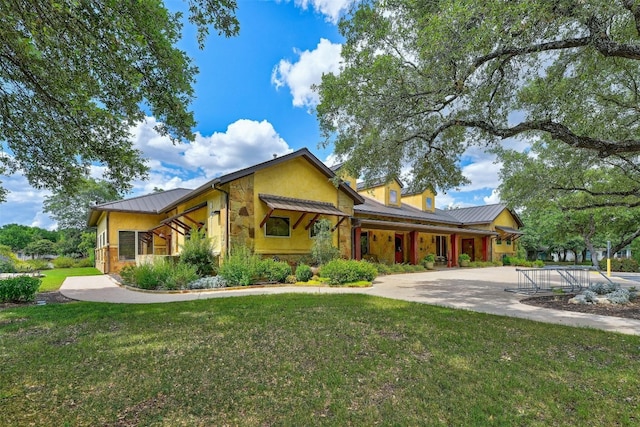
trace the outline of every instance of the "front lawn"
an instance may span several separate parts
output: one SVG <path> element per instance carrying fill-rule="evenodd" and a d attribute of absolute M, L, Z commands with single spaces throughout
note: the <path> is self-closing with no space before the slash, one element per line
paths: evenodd
<path fill-rule="evenodd" d="M 638 425 L 640 418 L 640 337 L 559 326 L 361 295 L 303 295 L 299 294 L 224 298 L 176 303 L 140 305 L 81 303 L 27 307 L 0 311 L 0 425 L 292 425 L 299 426 L 322 425 Z"/>
<path fill-rule="evenodd" d="M 47 270 L 42 270 L 41 272 L 44 276 L 38 292 L 44 292 L 55 291 L 59 289 L 66 277 L 77 276 L 101 275 L 102 273 L 94 267 L 83 267 L 79 268 L 63 268 Z"/>

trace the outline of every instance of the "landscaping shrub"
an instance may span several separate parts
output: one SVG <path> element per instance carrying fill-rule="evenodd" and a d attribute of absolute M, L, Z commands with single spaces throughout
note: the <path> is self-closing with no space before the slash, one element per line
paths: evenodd
<path fill-rule="evenodd" d="M 170 290 L 187 289 L 189 284 L 199 278 L 196 266 L 184 263 L 179 263 L 170 268 L 168 276 L 165 278 L 164 282 L 159 285 L 163 288 Z"/>
<path fill-rule="evenodd" d="M 630 302 L 630 292 L 625 289 L 620 288 L 606 295 L 606 298 L 614 304 L 626 304 Z"/>
<path fill-rule="evenodd" d="M 389 265 L 382 263 L 377 263 L 373 264 L 377 271 L 378 275 L 385 275 L 391 273 L 392 271 L 391 267 Z"/>
<path fill-rule="evenodd" d="M 158 289 L 166 284 L 173 269 L 172 265 L 164 260 L 160 259 L 155 261 L 154 263 L 148 263 L 137 266 L 126 266 L 121 270 L 120 275 L 127 284 L 143 289 L 150 290 Z"/>
<path fill-rule="evenodd" d="M 78 268 L 90 267 L 94 267 L 94 261 L 93 259 L 88 257 L 89 258 L 80 258 L 75 261 L 74 266 Z"/>
<path fill-rule="evenodd" d="M 285 280 L 285 283 L 290 284 L 294 284 L 298 282 L 297 277 L 293 275 L 289 275 Z"/>
<path fill-rule="evenodd" d="M 594 283 L 589 286 L 589 290 L 599 295 L 605 295 L 610 293 L 618 289 L 618 286 L 614 284 L 610 283 Z"/>
<path fill-rule="evenodd" d="M 209 276 L 200 278 L 188 284 L 188 288 L 193 290 L 198 289 L 209 289 L 222 288 L 227 287 L 226 281 L 220 276 Z"/>
<path fill-rule="evenodd" d="M 41 279 L 29 276 L 18 276 L 16 277 L 0 280 L 0 302 L 25 302 L 34 301 L 36 293 L 41 283 Z"/>
<path fill-rule="evenodd" d="M 331 230 L 332 225 L 330 221 L 326 219 L 321 219 L 314 224 L 315 237 L 314 235 L 311 252 L 312 257 L 316 265 L 322 265 L 334 259 L 338 258 L 340 254 L 339 249 L 333 246 L 333 237 Z"/>
<path fill-rule="evenodd" d="M 272 259 L 262 259 L 259 264 L 259 275 L 269 281 L 273 282 L 284 283 L 287 277 L 292 274 L 292 270 L 290 265 L 283 261 L 276 261 Z"/>
<path fill-rule="evenodd" d="M 24 262 L 25 266 L 29 268 L 31 271 L 35 270 L 39 271 L 40 270 L 46 270 L 51 268 L 50 264 L 47 260 L 39 259 L 35 259 L 31 260 L 27 260 Z"/>
<path fill-rule="evenodd" d="M 206 230 L 191 229 L 190 238 L 182 245 L 182 249 L 180 255 L 179 262 L 195 266 L 197 273 L 200 277 L 211 275 L 216 265 L 216 260 L 213 252 L 211 239 L 206 236 Z"/>
<path fill-rule="evenodd" d="M 625 258 L 621 259 L 617 258 L 611 258 L 611 270 L 618 272 L 638 272 L 639 267 L 638 263 L 635 259 L 631 258 Z M 599 267 L 602 271 L 607 269 L 607 259 L 603 259 L 599 261 Z"/>
<path fill-rule="evenodd" d="M 256 255 L 248 248 L 244 246 L 237 246 L 232 248 L 231 252 L 228 258 L 223 262 L 219 268 L 218 275 L 222 276 L 229 286 L 246 286 L 252 284 L 259 272 L 260 264 L 260 258 Z"/>
<path fill-rule="evenodd" d="M 297 266 L 295 274 L 296 280 L 300 282 L 307 282 L 313 277 L 313 273 L 309 265 L 303 264 L 301 264 Z"/>
<path fill-rule="evenodd" d="M 361 281 L 372 281 L 377 275 L 376 267 L 370 263 L 365 261 L 347 260 L 338 259 L 333 260 L 321 267 L 320 275 L 329 279 L 329 284 L 336 285 Z"/>
<path fill-rule="evenodd" d="M 73 258 L 64 256 L 60 256 L 52 260 L 52 264 L 53 264 L 55 268 L 71 268 L 75 266 L 75 261 Z"/>
<path fill-rule="evenodd" d="M 0 273 L 14 273 L 17 271 L 14 263 L 11 259 L 0 256 Z"/>

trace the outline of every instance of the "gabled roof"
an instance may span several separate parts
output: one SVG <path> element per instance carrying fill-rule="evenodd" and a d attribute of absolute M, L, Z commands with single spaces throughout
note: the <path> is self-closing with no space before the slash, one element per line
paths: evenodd
<path fill-rule="evenodd" d="M 260 170 L 280 164 L 299 157 L 303 157 L 321 172 L 330 179 L 336 177 L 335 173 L 315 156 L 307 149 L 307 148 L 303 148 L 288 154 L 282 156 L 221 176 L 210 181 L 176 201 L 164 210 L 169 210 L 174 207 L 183 202 L 199 195 L 213 188 L 252 174 Z M 360 204 L 364 202 L 363 197 L 345 183 L 341 182 L 338 187 L 344 191 L 349 197 L 353 199 L 355 204 Z"/>
<path fill-rule="evenodd" d="M 365 203 L 354 207 L 354 214 L 385 216 L 384 217 L 407 219 L 411 219 L 436 223 L 462 225 L 462 222 L 450 215 L 448 211 L 437 209 L 433 212 L 423 211 L 407 204 L 402 203 L 400 207 L 388 206 L 381 203 L 368 197 L 364 197 Z"/>
<path fill-rule="evenodd" d="M 386 185 L 390 182 L 382 178 L 378 179 L 367 182 L 361 182 L 357 184 L 357 191 L 361 191 L 382 186 Z M 404 187 L 403 183 L 398 179 L 397 178 L 393 178 L 399 185 L 401 189 Z"/>
<path fill-rule="evenodd" d="M 89 219 L 89 226 L 95 226 L 101 211 L 107 211 L 130 212 L 156 214 L 162 212 L 168 206 L 172 204 L 177 200 L 194 191 L 190 189 L 179 188 L 174 189 L 116 201 L 99 204 L 91 207 L 91 211 Z"/>
<path fill-rule="evenodd" d="M 509 211 L 520 227 L 524 226 L 516 213 L 508 209 L 505 204 L 491 204 L 493 205 L 488 205 L 464 208 L 460 208 L 448 210 L 447 213 L 461 222 L 465 224 L 484 224 L 493 222 L 505 209 Z"/>

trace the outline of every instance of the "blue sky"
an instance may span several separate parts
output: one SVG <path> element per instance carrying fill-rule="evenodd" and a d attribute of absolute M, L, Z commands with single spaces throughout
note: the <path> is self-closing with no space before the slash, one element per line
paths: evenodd
<path fill-rule="evenodd" d="M 155 188 L 195 188 L 218 175 L 270 159 L 273 154 L 281 155 L 306 146 L 322 160 L 331 163 L 331 149 L 319 149 L 320 138 L 318 124 L 313 110 L 318 100 L 310 86 L 319 82 L 323 73 L 338 71 L 341 38 L 335 22 L 353 0 L 238 0 L 237 14 L 241 27 L 239 37 L 223 38 L 212 32 L 203 51 L 197 48 L 194 28 L 186 26 L 180 47 L 192 57 L 200 72 L 195 87 L 196 98 L 191 105 L 197 121 L 195 142 L 175 146 L 152 130 L 156 119 L 151 117 L 131 130 L 131 142 L 143 152 L 151 167 L 150 178 L 146 182 L 136 181 L 131 196 L 149 193 Z M 436 199 L 436 207 L 480 205 L 500 201 L 494 190 L 498 183 L 499 164 L 494 164 L 494 158 L 479 149 L 470 149 L 461 160 L 464 173 L 473 183 L 454 192 L 440 193 Z M 15 223 L 51 229 L 57 225 L 42 210 L 42 201 L 48 193 L 31 187 L 21 175 L 0 178 L 10 193 L 6 203 L 0 206 L 0 225 Z M 166 3 L 170 9 L 185 7 L 183 1 L 171 0 Z M 92 175 L 99 178 L 103 169 L 94 166 Z"/>

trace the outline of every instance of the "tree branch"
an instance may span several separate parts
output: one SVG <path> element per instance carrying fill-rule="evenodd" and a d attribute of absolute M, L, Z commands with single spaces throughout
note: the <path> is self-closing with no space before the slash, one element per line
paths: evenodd
<path fill-rule="evenodd" d="M 577 135 L 572 132 L 569 128 L 562 124 L 551 121 L 533 121 L 523 122 L 513 127 L 507 128 L 498 127 L 484 120 L 468 120 L 454 119 L 439 126 L 432 134 L 428 141 L 433 141 L 443 132 L 452 127 L 462 127 L 479 129 L 497 137 L 504 139 L 516 136 L 522 133 L 534 131 L 544 132 L 549 134 L 554 138 L 576 148 L 593 150 L 598 152 L 601 157 L 608 157 L 615 154 L 632 153 L 640 153 L 640 141 L 634 140 L 612 141 Z"/>

